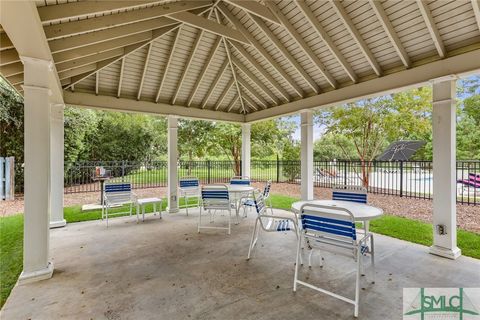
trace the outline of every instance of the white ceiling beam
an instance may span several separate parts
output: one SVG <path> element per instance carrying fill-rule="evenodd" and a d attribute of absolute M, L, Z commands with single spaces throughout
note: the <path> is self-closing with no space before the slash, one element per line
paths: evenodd
<path fill-rule="evenodd" d="M 409 68 L 411 66 L 411 62 L 406 51 L 405 50 L 393 26 L 389 20 L 387 15 L 384 10 L 380 1 L 373 0 L 369 0 L 371 6 L 384 30 L 387 35 L 405 67 Z"/>
<path fill-rule="evenodd" d="M 480 49 L 479 49 L 421 65 L 355 84 L 289 103 L 250 114 L 246 116 L 246 122 L 252 122 L 259 121 L 281 116 L 297 113 L 303 109 L 322 108 L 347 103 L 358 100 L 403 91 L 409 88 L 431 85 L 431 80 L 447 76 L 456 75 L 461 76 L 467 73 L 480 72 Z"/>
<path fill-rule="evenodd" d="M 125 59 L 124 57 L 121 61 L 121 65 L 120 70 L 119 80 L 117 88 L 117 98 L 119 98 L 121 94 L 121 90 L 123 81 L 124 68 L 125 64 Z"/>
<path fill-rule="evenodd" d="M 237 96 L 234 97 L 227 108 L 227 110 L 225 111 L 230 112 L 235 105 L 239 98 L 238 94 Z"/>
<path fill-rule="evenodd" d="M 236 67 L 242 71 L 247 77 L 251 81 L 255 83 L 271 100 L 275 105 L 279 105 L 280 103 L 278 99 L 272 91 L 259 79 L 245 66 L 240 62 L 241 61 L 233 56 L 232 55 L 232 60 Z"/>
<path fill-rule="evenodd" d="M 227 84 L 224 90 L 217 101 L 214 108 L 217 111 L 225 98 L 227 94 L 231 89 L 235 83 L 235 78 L 234 80 L 233 75 Z"/>
<path fill-rule="evenodd" d="M 60 72 L 76 68 L 93 63 L 111 58 L 120 56 L 124 54 L 124 48 L 117 48 L 112 50 L 111 50 L 100 53 L 93 55 L 86 56 L 78 59 L 66 61 L 60 63 L 56 63 L 57 71 Z"/>
<path fill-rule="evenodd" d="M 255 90 L 248 82 L 243 79 L 244 78 L 239 77 L 238 80 L 239 84 L 243 87 L 244 87 L 247 92 L 249 92 L 251 96 L 255 97 L 255 99 L 259 102 L 256 104 L 260 104 L 262 107 L 262 109 L 264 109 L 268 108 L 268 104 L 265 101 Z"/>
<path fill-rule="evenodd" d="M 327 70 L 326 68 L 319 58 L 303 38 L 303 37 L 295 28 L 290 22 L 289 20 L 273 2 L 267 1 L 265 3 L 267 7 L 271 10 L 280 21 L 282 25 L 292 38 L 316 66 L 319 71 L 322 75 L 333 88 L 336 88 L 338 85 L 336 81 Z"/>
<path fill-rule="evenodd" d="M 178 24 L 176 21 L 165 17 L 162 17 L 130 24 L 108 29 L 93 32 L 70 37 L 50 41 L 49 45 L 52 53 L 78 48 L 93 44 L 127 36 L 128 35 L 140 33 Z"/>
<path fill-rule="evenodd" d="M 225 1 L 246 11 L 268 21 L 275 24 L 280 25 L 281 23 L 277 17 L 266 7 L 256 1 L 246 0 L 225 0 Z M 266 5 L 269 1 L 265 1 Z"/>
<path fill-rule="evenodd" d="M 167 5 L 163 5 L 122 12 L 113 14 L 57 24 L 44 26 L 44 29 L 47 39 L 51 40 L 68 36 L 72 36 L 95 31 L 117 27 L 128 24 L 161 17 L 169 14 L 205 7 L 211 5 L 211 1 L 179 1 L 181 2 L 171 3 Z"/>
<path fill-rule="evenodd" d="M 225 59 L 216 76 L 213 82 L 209 85 L 209 89 L 203 100 L 201 104 L 201 109 L 205 108 L 206 105 L 211 96 L 211 95 L 217 86 L 220 81 L 221 78 L 227 69 L 229 63 L 228 59 Z"/>
<path fill-rule="evenodd" d="M 137 95 L 137 100 L 140 100 L 141 95 L 144 83 L 145 77 L 151 53 L 152 47 L 152 43 L 149 43 L 143 69 L 141 78 Z"/>
<path fill-rule="evenodd" d="M 235 86 L 238 94 L 239 95 L 242 107 L 242 111 L 245 113 L 246 113 L 245 106 L 242 100 L 242 93 L 240 89 L 239 83 L 237 77 L 236 71 L 231 59 L 230 50 L 229 50 L 227 42 L 224 37 L 222 39 L 223 41 L 229 63 L 230 68 L 232 73 L 232 78 L 233 76 Z M 218 20 L 218 16 L 217 14 L 217 18 Z"/>
<path fill-rule="evenodd" d="M 222 38 L 218 36 L 210 50 L 209 54 L 198 77 L 197 78 L 187 102 L 187 106 L 190 106 L 195 95 L 196 94 L 200 84 L 202 81 L 206 73 L 220 44 Z"/>
<path fill-rule="evenodd" d="M 171 26 L 156 30 L 153 31 L 150 40 L 131 45 L 127 46 L 123 48 L 124 52 L 121 56 L 116 57 L 102 61 L 96 63 L 96 68 L 93 72 L 84 74 L 78 75 L 72 78 L 72 82 L 67 88 L 72 86 L 86 78 L 92 74 L 100 70 L 105 68 L 132 53 L 142 48 L 178 27 L 178 26 Z"/>
<path fill-rule="evenodd" d="M 443 59 L 446 55 L 446 50 L 433 18 L 429 9 L 427 3 L 422 0 L 417 0 L 417 3 L 431 37 L 433 41 L 439 55 Z"/>
<path fill-rule="evenodd" d="M 255 102 L 252 98 L 247 95 L 244 95 L 243 98 L 251 108 L 252 109 L 256 111 L 258 111 L 258 109 Z"/>
<path fill-rule="evenodd" d="M 352 37 L 374 71 L 378 76 L 382 76 L 383 72 L 380 66 L 376 60 L 374 56 L 363 39 L 359 31 L 358 31 L 348 15 L 340 1 L 330 0 L 335 11 Z"/>
<path fill-rule="evenodd" d="M 272 77 L 268 71 L 263 68 L 255 59 L 252 55 L 248 53 L 244 47 L 239 44 L 234 42 L 230 42 L 234 48 L 238 51 L 243 58 L 249 62 L 251 66 L 263 76 L 276 90 L 280 95 L 285 102 L 289 102 L 290 98 L 288 92 Z"/>
<path fill-rule="evenodd" d="M 96 68 L 97 64 L 93 63 L 94 64 L 87 65 L 77 68 L 60 72 L 58 74 L 59 79 L 62 80 L 69 78 L 77 79 L 75 78 L 81 76 L 85 78 L 96 73 L 97 72 Z M 111 59 L 107 60 L 108 61 Z"/>
<path fill-rule="evenodd" d="M 243 25 L 228 9 L 223 3 L 219 3 L 218 7 L 223 14 L 235 27 L 238 30 L 249 40 L 252 45 L 263 57 L 280 76 L 290 85 L 299 97 L 303 97 L 303 91 L 291 77 L 283 70 L 278 66 L 278 62 L 274 60 L 266 50 L 250 33 Z"/>
<path fill-rule="evenodd" d="M 14 48 L 14 46 L 13 44 L 6 33 L 2 32 L 4 33 L 0 33 L 0 51 L 2 51 Z"/>
<path fill-rule="evenodd" d="M 11 84 L 13 86 L 23 83 L 24 78 L 23 73 L 22 74 L 18 74 L 7 77 L 5 77 Z"/>
<path fill-rule="evenodd" d="M 480 1 L 478 0 L 471 0 L 472 5 L 475 17 L 476 17 L 476 19 L 479 31 L 480 31 Z"/>
<path fill-rule="evenodd" d="M 99 91 L 99 85 L 100 71 L 96 73 L 95 82 L 95 94 L 98 95 Z"/>
<path fill-rule="evenodd" d="M 250 17 L 263 32 L 270 41 L 272 42 L 276 49 L 280 51 L 283 56 L 290 64 L 293 68 L 304 80 L 312 89 L 316 93 L 322 92 L 320 88 L 310 75 L 306 72 L 297 60 L 297 59 L 292 56 L 280 41 L 277 37 L 269 28 L 262 19 L 254 15 L 249 14 Z"/>
<path fill-rule="evenodd" d="M 44 23 L 53 22 L 53 21 L 62 19 L 69 19 L 89 15 L 95 15 L 109 12 L 115 10 L 129 9 L 142 6 L 150 3 L 161 2 L 158 0 L 147 0 L 145 1 L 83 1 L 60 4 L 49 6 L 38 7 L 38 14 L 43 24 Z"/>
<path fill-rule="evenodd" d="M 196 15 L 189 12 L 179 12 L 174 14 L 170 14 L 169 17 L 180 22 L 182 22 L 193 27 L 201 29 L 217 35 L 225 37 L 248 45 L 250 44 L 248 40 L 242 33 L 230 28 L 226 26 Z"/>
<path fill-rule="evenodd" d="M 297 5 L 303 13 L 318 35 L 329 50 L 333 56 L 339 63 L 345 71 L 350 78 L 354 83 L 358 82 L 358 78 L 350 65 L 323 27 L 309 7 L 304 1 L 296 1 Z"/>
<path fill-rule="evenodd" d="M 161 75 L 159 87 L 156 95 L 155 102 L 158 103 L 161 93 L 161 91 L 165 83 L 165 80 L 170 67 L 171 63 L 178 40 L 180 38 L 181 30 L 181 26 L 177 31 L 176 35 L 175 35 L 173 43 L 170 49 L 169 56 L 165 65 L 163 74 Z"/>
<path fill-rule="evenodd" d="M 142 100 L 138 101 L 124 98 L 119 98 L 112 96 L 106 96 L 77 92 L 72 92 L 69 90 L 64 90 L 64 98 L 66 104 L 81 107 L 115 111 L 131 112 L 156 115 L 173 115 L 184 118 L 218 121 L 222 121 L 239 123 L 244 122 L 245 116 L 241 114 L 209 110 L 204 110 L 197 108 L 190 108 L 162 103 L 156 103 Z"/>
<path fill-rule="evenodd" d="M 154 31 L 147 31 L 142 33 L 128 36 L 103 42 L 90 45 L 83 47 L 60 52 L 53 54 L 53 58 L 56 63 L 60 63 L 81 58 L 88 56 L 95 55 L 108 51 L 120 48 L 122 49 L 127 46 L 139 43 L 146 43 L 153 38 Z"/>

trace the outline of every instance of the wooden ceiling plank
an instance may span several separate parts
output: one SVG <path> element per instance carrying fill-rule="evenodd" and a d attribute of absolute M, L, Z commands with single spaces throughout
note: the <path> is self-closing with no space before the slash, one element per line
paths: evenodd
<path fill-rule="evenodd" d="M 209 89 L 201 104 L 201 108 L 204 109 L 213 92 L 217 86 L 222 76 L 225 72 L 228 66 L 228 59 L 225 59 L 216 76 L 212 84 L 210 84 Z"/>
<path fill-rule="evenodd" d="M 440 57 L 443 58 L 446 56 L 446 50 L 441 37 L 434 21 L 427 3 L 422 0 L 417 0 L 417 3 L 431 37 L 437 50 Z"/>
<path fill-rule="evenodd" d="M 149 43 L 147 51 L 147 55 L 146 55 L 141 78 L 137 95 L 137 100 L 140 100 L 141 95 L 144 83 L 145 77 L 151 53 L 152 45 L 152 43 Z"/>
<path fill-rule="evenodd" d="M 232 75 L 230 80 L 227 84 L 224 90 L 217 101 L 214 108 L 215 110 L 219 110 L 218 109 L 223 102 L 227 94 L 233 86 L 235 84 L 235 80 Z"/>
<path fill-rule="evenodd" d="M 246 11 L 268 21 L 275 24 L 280 25 L 281 23 L 277 17 L 266 7 L 256 1 L 246 0 L 225 0 L 225 1 Z M 266 5 L 269 1 L 265 1 Z"/>
<path fill-rule="evenodd" d="M 124 57 L 121 61 L 121 66 L 120 71 L 119 80 L 117 88 L 117 98 L 119 98 L 121 94 L 121 89 L 123 81 L 123 77 L 125 64 L 125 59 Z"/>
<path fill-rule="evenodd" d="M 163 74 L 161 75 L 159 87 L 156 95 L 155 102 L 158 103 L 160 97 L 161 91 L 165 83 L 166 76 L 169 70 L 173 56 L 176 47 L 178 42 L 179 37 L 180 39 L 181 28 L 182 27 L 180 27 L 177 32 L 174 39 L 173 43 L 170 49 L 169 56 L 166 63 Z"/>

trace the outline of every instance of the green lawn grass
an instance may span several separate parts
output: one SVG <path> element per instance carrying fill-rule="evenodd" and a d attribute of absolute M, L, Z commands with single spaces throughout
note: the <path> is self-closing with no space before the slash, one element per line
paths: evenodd
<path fill-rule="evenodd" d="M 0 218 L 0 308 L 4 304 L 22 269 L 23 241 L 23 215 L 19 214 L 13 216 Z M 428 246 L 432 245 L 433 238 L 431 225 L 426 223 L 400 217 L 389 215 L 385 215 L 380 218 L 371 221 L 370 226 L 371 231 L 381 234 L 423 245 Z M 462 251 L 463 255 L 475 258 L 480 259 L 480 234 L 475 233 L 462 230 L 458 230 L 457 238 L 458 246 Z M 101 219 L 101 210 L 96 210 L 84 212 L 81 211 L 81 206 L 64 207 L 64 216 L 67 222 L 70 223 Z M 273 207 L 286 210 L 290 210 L 292 203 L 299 200 L 296 198 L 272 193 L 271 198 Z M 128 206 L 113 209 L 114 213 L 128 210 Z M 153 212 L 153 205 L 147 205 L 146 212 Z M 166 209 L 166 198 L 162 203 L 162 210 Z M 180 199 L 180 205 L 184 204 L 183 199 Z"/>

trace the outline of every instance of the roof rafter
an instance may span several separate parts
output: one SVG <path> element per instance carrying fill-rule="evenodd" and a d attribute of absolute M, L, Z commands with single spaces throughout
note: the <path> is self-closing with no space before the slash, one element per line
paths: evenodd
<path fill-rule="evenodd" d="M 250 96 L 246 95 L 244 95 L 243 98 L 248 104 L 249 105 L 250 105 L 252 110 L 258 111 L 258 109 L 255 102 Z"/>
<path fill-rule="evenodd" d="M 340 64 L 345 71 L 349 77 L 354 83 L 358 82 L 358 78 L 348 62 L 346 60 L 331 38 L 322 26 L 313 13 L 308 5 L 303 1 L 296 1 L 297 5 L 303 13 L 316 32 L 320 37 L 331 53 Z"/>
<path fill-rule="evenodd" d="M 239 97 L 238 95 L 236 96 L 235 96 L 233 100 L 231 102 L 227 108 L 227 110 L 225 111 L 230 112 L 231 110 L 234 106 L 237 101 L 238 101 Z"/>
<path fill-rule="evenodd" d="M 426 25 L 429 32 L 440 57 L 443 58 L 446 56 L 446 50 L 442 40 L 429 9 L 427 3 L 422 0 L 417 0 L 417 3 Z"/>
<path fill-rule="evenodd" d="M 344 8 L 340 2 L 335 0 L 330 0 L 334 9 L 339 17 L 354 40 L 362 52 L 374 71 L 378 76 L 382 76 L 383 72 L 380 66 L 371 52 L 366 43 L 348 15 Z"/>
<path fill-rule="evenodd" d="M 297 60 L 292 56 L 276 36 L 268 27 L 263 20 L 252 14 L 248 13 L 249 16 L 263 32 L 267 37 L 281 53 L 283 56 L 304 80 L 313 90 L 315 93 L 319 93 L 321 90 L 317 83 L 313 79 L 303 68 Z"/>
<path fill-rule="evenodd" d="M 248 40 L 242 33 L 230 28 L 226 26 L 196 15 L 189 12 L 180 12 L 173 14 L 171 14 L 168 16 L 177 21 L 182 22 L 193 27 L 208 31 L 209 32 L 249 45 L 250 44 Z"/>
<path fill-rule="evenodd" d="M 123 76 L 125 63 L 125 59 L 124 57 L 121 61 L 121 63 L 119 79 L 117 90 L 117 98 L 119 98 L 121 94 L 121 89 L 123 80 Z"/>
<path fill-rule="evenodd" d="M 142 42 L 125 47 L 123 55 L 102 61 L 96 63 L 96 68 L 91 72 L 87 72 L 83 74 L 79 75 L 72 79 L 71 84 L 67 88 L 81 81 L 89 76 L 94 73 L 101 70 L 101 69 L 105 68 L 135 51 L 147 45 L 161 37 L 171 31 L 179 27 L 178 25 L 176 26 L 171 26 L 159 29 L 154 31 L 150 40 Z"/>
<path fill-rule="evenodd" d="M 411 66 L 411 62 L 397 34 L 395 31 L 393 26 L 389 20 L 388 17 L 383 8 L 381 2 L 373 0 L 369 0 L 370 4 L 374 11 L 378 19 L 384 30 L 387 35 L 405 67 L 409 68 Z"/>
<path fill-rule="evenodd" d="M 218 110 L 220 105 L 222 104 L 227 94 L 231 89 L 233 86 L 235 82 L 233 75 L 227 84 L 224 90 L 217 101 L 214 108 L 216 110 Z"/>
<path fill-rule="evenodd" d="M 208 91 L 202 102 L 201 107 L 203 109 L 204 109 L 211 95 L 217 86 L 222 76 L 225 72 L 228 66 L 228 59 L 226 58 L 223 63 L 218 72 L 213 82 L 210 86 Z"/>
<path fill-rule="evenodd" d="M 252 67 L 256 70 L 275 88 L 280 94 L 284 101 L 289 102 L 290 98 L 288 92 L 270 75 L 267 70 L 266 70 L 256 61 L 254 57 L 249 54 L 244 47 L 239 44 L 232 42 L 230 42 L 235 49 L 239 52 L 241 56 L 249 62 Z"/>
<path fill-rule="evenodd" d="M 0 66 L 0 73 L 5 77 L 13 76 L 14 75 L 23 73 L 23 63 L 21 62 L 15 62 L 17 63 L 7 64 L 9 65 Z"/>
<path fill-rule="evenodd" d="M 0 51 L 0 66 L 3 66 L 12 63 L 19 62 L 20 60 L 18 53 L 16 50 L 17 49 L 7 49 L 9 50 L 4 50 Z"/>
<path fill-rule="evenodd" d="M 111 50 L 100 53 L 93 55 L 85 56 L 78 59 L 72 60 L 67 61 L 56 64 L 57 71 L 60 72 L 76 68 L 93 63 L 103 60 L 120 56 L 124 54 L 124 48 L 117 48 L 112 50 Z"/>
<path fill-rule="evenodd" d="M 180 37 L 181 31 L 181 27 L 179 27 L 177 32 L 170 50 L 169 56 L 165 66 L 164 71 L 160 79 L 160 82 L 158 90 L 156 95 L 155 102 L 158 103 L 160 96 L 166 77 L 167 73 L 168 73 L 176 46 Z"/>
<path fill-rule="evenodd" d="M 99 91 L 99 83 L 100 71 L 95 74 L 96 75 L 95 78 L 95 94 L 98 95 Z"/>
<path fill-rule="evenodd" d="M 235 0 L 225 0 L 225 1 L 246 11 L 257 16 L 275 24 L 280 25 L 281 23 L 277 17 L 266 7 L 256 1 L 248 0 L 241 0 L 243 1 Z"/>
<path fill-rule="evenodd" d="M 187 102 L 187 106 L 190 106 L 193 99 L 198 89 L 200 84 L 203 79 L 205 74 L 211 63 L 216 52 L 217 51 L 221 41 L 221 37 L 217 37 L 212 47 L 205 63 L 204 62 L 203 68 L 198 77 L 195 83 L 191 93 Z"/>
<path fill-rule="evenodd" d="M 304 52 L 316 66 L 318 70 L 322 73 L 323 77 L 329 82 L 332 87 L 337 88 L 337 82 L 326 69 L 324 65 L 319 58 L 303 38 L 303 37 L 293 26 L 290 22 L 288 18 L 282 13 L 280 9 L 275 6 L 273 2 L 267 1 L 266 0 L 265 4 L 276 16 L 280 20 L 281 24 L 290 35 L 293 40 L 297 43 Z"/>
<path fill-rule="evenodd" d="M 232 56 L 232 60 L 236 67 L 242 71 L 247 77 L 249 79 L 257 85 L 271 100 L 274 104 L 279 105 L 279 103 L 278 99 L 265 84 L 261 81 L 246 67 L 236 58 Z"/>
<path fill-rule="evenodd" d="M 272 68 L 291 86 L 299 97 L 303 97 L 303 91 L 291 77 L 283 70 L 279 67 L 277 62 L 273 59 L 263 46 L 253 37 L 243 25 L 228 9 L 223 3 L 219 3 L 218 7 L 223 14 L 250 42 L 255 49 L 262 55 L 264 59 L 268 61 Z"/>
<path fill-rule="evenodd" d="M 246 91 L 250 93 L 256 100 L 258 100 L 263 109 L 265 109 L 269 107 L 267 103 L 265 101 L 255 90 L 247 81 L 240 77 L 238 79 L 239 84 L 246 89 Z"/>
<path fill-rule="evenodd" d="M 84 33 L 102 30 L 103 29 L 113 28 L 133 23 L 161 17 L 170 14 L 178 12 L 191 10 L 211 5 L 211 1 L 181 1 L 167 5 L 144 8 L 140 9 L 86 19 L 44 26 L 44 29 L 47 39 L 51 40 L 68 36 L 78 35 Z"/>
<path fill-rule="evenodd" d="M 151 53 L 152 47 L 152 42 L 150 42 L 148 46 L 147 53 L 146 55 L 143 69 L 137 95 L 137 100 L 140 100 L 141 94 L 143 87 L 145 76 L 147 69 Z"/>
<path fill-rule="evenodd" d="M 106 41 L 127 36 L 128 35 L 140 33 L 146 31 L 157 29 L 178 24 L 177 21 L 164 17 L 162 17 L 112 28 L 79 35 L 55 40 L 49 41 L 49 45 L 52 53 L 79 48 L 84 46 Z"/>
<path fill-rule="evenodd" d="M 480 30 L 480 1 L 478 0 L 471 0 L 472 5 L 473 9 L 476 19 L 478 26 L 479 32 Z"/>

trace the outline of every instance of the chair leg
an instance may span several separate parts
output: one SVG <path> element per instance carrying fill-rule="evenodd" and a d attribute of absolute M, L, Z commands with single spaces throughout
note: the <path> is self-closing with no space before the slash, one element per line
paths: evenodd
<path fill-rule="evenodd" d="M 186 210 L 186 214 L 188 217 L 188 206 L 187 197 L 185 194 L 184 199 L 184 203 Z"/>
<path fill-rule="evenodd" d="M 371 260 L 372 278 L 372 284 L 375 284 L 375 265 L 374 248 L 374 243 L 373 234 L 370 235 L 371 239 L 371 249 L 370 247 L 371 253 L 370 251 L 371 256 Z"/>
<path fill-rule="evenodd" d="M 200 233 L 201 220 L 202 210 L 200 207 L 199 217 L 198 228 L 197 232 Z"/>
<path fill-rule="evenodd" d="M 229 210 L 228 219 L 228 235 L 232 234 L 231 233 L 231 210 Z"/>
<path fill-rule="evenodd" d="M 255 221 L 255 223 L 251 238 L 251 243 L 250 241 L 249 249 L 247 257 L 247 260 L 249 260 L 251 255 L 251 251 L 252 251 L 255 244 L 254 240 L 256 236 L 257 225 L 258 223 L 258 217 Z"/>
<path fill-rule="evenodd" d="M 139 204 L 136 205 L 136 210 L 137 224 L 139 221 L 139 212 L 140 208 L 139 210 Z"/>
<path fill-rule="evenodd" d="M 354 317 L 358 317 L 359 304 L 360 284 L 360 277 L 361 269 L 360 271 L 361 265 L 361 259 L 362 255 L 361 252 L 361 248 L 359 247 L 357 251 L 357 266 L 356 281 L 355 296 L 354 313 Z"/>
<path fill-rule="evenodd" d="M 108 205 L 105 209 L 105 214 L 107 229 L 108 227 Z"/>
<path fill-rule="evenodd" d="M 310 268 L 312 267 L 311 260 L 313 253 L 313 249 L 311 249 L 309 254 L 308 263 L 309 268 Z"/>
<path fill-rule="evenodd" d="M 295 267 L 294 280 L 293 291 L 296 292 L 297 287 L 298 271 L 299 261 L 301 242 L 301 238 L 299 238 L 297 242 L 298 242 L 297 246 L 297 250 Z"/>

